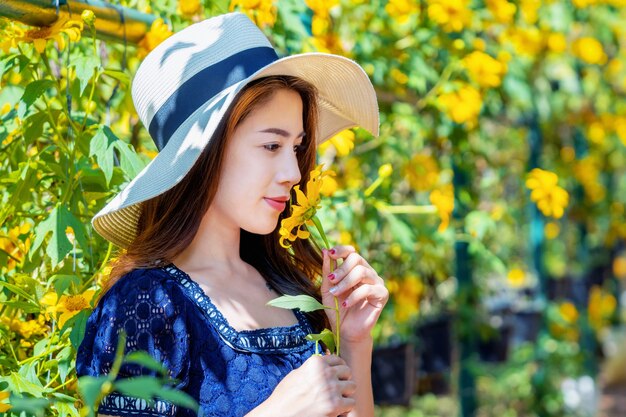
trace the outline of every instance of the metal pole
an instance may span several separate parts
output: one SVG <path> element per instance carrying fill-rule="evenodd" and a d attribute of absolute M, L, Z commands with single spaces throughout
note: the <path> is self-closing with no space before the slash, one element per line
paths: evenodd
<path fill-rule="evenodd" d="M 471 255 L 468 249 L 470 244 L 465 240 L 456 240 L 455 245 L 455 266 L 458 283 L 458 302 L 459 306 L 456 321 L 456 333 L 458 337 L 459 362 L 458 377 L 458 384 L 460 408 L 460 417 L 475 417 L 477 408 L 476 387 L 475 376 L 471 366 L 476 357 L 477 343 L 475 331 L 468 329 L 475 329 L 475 322 L 473 313 L 477 306 L 477 297 L 476 288 L 473 280 Z M 468 150 L 463 148 L 463 144 L 467 142 L 467 135 L 461 126 L 454 125 L 451 137 L 452 142 L 459 145 L 454 147 L 452 164 L 453 168 L 454 206 L 453 217 L 457 224 L 463 221 L 469 210 L 466 203 L 461 197 L 464 191 L 470 187 L 467 162 L 463 159 Z"/>
<path fill-rule="evenodd" d="M 149 30 L 152 23 L 158 17 L 128 8 L 110 4 L 101 0 L 0 0 L 0 15 L 32 26 L 49 26 L 53 24 L 60 18 L 80 18 L 81 13 L 85 10 L 90 10 L 96 15 L 96 35 L 99 39 L 137 44 Z"/>

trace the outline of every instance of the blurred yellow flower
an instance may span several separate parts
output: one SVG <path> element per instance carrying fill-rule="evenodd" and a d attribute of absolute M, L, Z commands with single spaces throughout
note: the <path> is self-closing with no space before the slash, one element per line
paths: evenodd
<path fill-rule="evenodd" d="M 291 245 L 288 241 L 294 242 L 297 238 L 307 239 L 311 234 L 306 229 L 305 224 L 310 226 L 314 225 L 312 220 L 320 206 L 321 200 L 320 195 L 325 179 L 334 174 L 332 171 L 322 171 L 323 165 L 318 165 L 315 169 L 311 171 L 306 187 L 306 194 L 300 190 L 299 184 L 294 187 L 294 191 L 296 195 L 296 203 L 291 203 L 291 213 L 289 217 L 282 220 L 279 232 L 280 236 L 279 241 L 280 245 L 285 248 L 289 248 Z"/>
<path fill-rule="evenodd" d="M 193 16 L 197 14 L 201 9 L 201 4 L 200 0 L 179 0 L 178 5 L 179 3 L 179 8 L 181 12 L 184 16 Z"/>
<path fill-rule="evenodd" d="M 430 201 L 437 209 L 441 222 L 438 228 L 439 233 L 445 231 L 449 225 L 451 215 L 454 208 L 454 189 L 452 184 L 447 184 L 438 189 L 436 189 L 431 192 L 429 197 Z"/>
<path fill-rule="evenodd" d="M 329 176 L 324 179 L 322 186 L 320 190 L 320 194 L 324 196 L 331 196 L 336 192 L 338 188 L 338 184 L 336 180 L 331 176 Z"/>
<path fill-rule="evenodd" d="M 424 286 L 420 278 L 414 275 L 407 275 L 397 283 L 397 288 L 393 295 L 394 301 L 394 309 L 395 317 L 398 322 L 402 323 L 407 321 L 419 313 L 420 301 L 424 288 Z"/>
<path fill-rule="evenodd" d="M 567 40 L 564 34 L 556 32 L 548 34 L 547 41 L 547 45 L 549 50 L 555 53 L 560 53 L 565 51 L 567 46 Z"/>
<path fill-rule="evenodd" d="M 447 116 L 457 123 L 468 123 L 468 127 L 472 127 L 476 124 L 482 105 L 482 98 L 480 92 L 475 88 L 467 84 L 462 83 L 458 83 L 456 91 L 441 93 L 438 98 L 438 102 L 442 107 Z"/>
<path fill-rule="evenodd" d="M 519 288 L 524 286 L 527 282 L 526 275 L 524 271 L 518 268 L 513 268 L 508 272 L 507 277 L 507 281 L 511 287 L 515 288 Z"/>
<path fill-rule="evenodd" d="M 541 5 L 541 0 L 521 0 L 520 8 L 521 10 L 521 14 L 523 19 L 527 24 L 531 25 L 536 23 L 538 18 L 538 11 Z"/>
<path fill-rule="evenodd" d="M 11 405 L 3 401 L 10 397 L 10 393 L 7 391 L 3 391 L 1 392 L 0 393 L 0 413 L 4 413 L 11 409 Z"/>
<path fill-rule="evenodd" d="M 468 0 L 427 0 L 428 4 L 428 15 L 431 20 L 442 26 L 443 30 L 447 32 L 459 32 L 469 25 L 472 17 L 472 12 Z"/>
<path fill-rule="evenodd" d="M 505 0 L 487 0 L 487 6 L 496 21 L 500 23 L 507 24 L 512 22 L 517 8 L 516 5 Z"/>
<path fill-rule="evenodd" d="M 92 10 L 86 9 L 81 13 L 81 20 L 86 24 L 90 26 L 92 26 L 95 24 L 96 18 L 95 14 Z"/>
<path fill-rule="evenodd" d="M 606 189 L 598 180 L 600 173 L 600 168 L 597 161 L 592 156 L 588 156 L 576 162 L 574 166 L 574 174 L 576 178 L 583 186 L 586 195 L 592 203 L 596 203 L 602 201 L 606 194 Z"/>
<path fill-rule="evenodd" d="M 482 87 L 499 87 L 506 72 L 506 66 L 486 53 L 479 51 L 474 51 L 463 58 L 462 63 L 467 70 L 471 79 Z"/>
<path fill-rule="evenodd" d="M 572 51 L 574 55 L 583 61 L 589 64 L 603 64 L 607 61 L 607 57 L 604 51 L 602 44 L 597 40 L 591 37 L 583 37 L 573 42 Z"/>
<path fill-rule="evenodd" d="M 70 41 L 75 42 L 80 40 L 81 34 L 83 27 L 83 22 L 78 20 L 74 20 L 67 18 L 60 17 L 50 26 L 41 27 L 25 31 L 23 35 L 19 40 L 22 42 L 32 42 L 36 50 L 41 54 L 44 50 L 48 40 L 55 40 L 62 51 L 65 46 L 65 40 L 64 35 L 67 36 Z"/>
<path fill-rule="evenodd" d="M 626 255 L 623 255 L 616 257 L 613 262 L 613 272 L 615 276 L 619 279 L 626 279 Z"/>
<path fill-rule="evenodd" d="M 534 168 L 527 176 L 526 185 L 531 191 L 531 200 L 536 203 L 539 210 L 546 216 L 557 218 L 563 217 L 565 207 L 569 204 L 569 194 L 562 188 L 558 186 L 558 177 L 555 173 L 537 168 Z"/>
<path fill-rule="evenodd" d="M 517 53 L 523 55 L 533 58 L 541 52 L 544 46 L 545 38 L 544 34 L 536 27 L 527 27 L 529 28 L 515 26 L 511 26 L 500 35 L 500 42 L 504 44 L 508 43 L 512 44 Z"/>
<path fill-rule="evenodd" d="M 23 223 L 22 225 L 11 228 L 5 236 L 0 235 L 0 250 L 2 250 L 9 255 L 9 258 L 6 265 L 7 269 L 10 270 L 14 268 L 18 263 L 22 261 L 30 248 L 31 241 L 30 237 L 20 238 L 22 236 L 27 234 L 31 229 L 31 223 Z"/>
<path fill-rule="evenodd" d="M 404 85 L 409 81 L 409 76 L 404 73 L 396 68 L 392 68 L 390 72 L 391 77 L 399 84 Z"/>
<path fill-rule="evenodd" d="M 405 174 L 412 188 L 418 191 L 426 191 L 431 189 L 438 183 L 440 172 L 436 161 L 430 155 L 422 154 L 416 154 L 411 159 L 404 169 Z"/>
<path fill-rule="evenodd" d="M 138 44 L 138 54 L 141 58 L 145 57 L 148 53 L 154 49 L 162 42 L 166 39 L 173 34 L 170 30 L 168 26 L 164 22 L 162 18 L 157 18 L 151 25 L 151 27 L 149 31 Z"/>
<path fill-rule="evenodd" d="M 557 238 L 560 233 L 560 228 L 558 224 L 554 222 L 547 222 L 545 226 L 544 227 L 544 232 L 546 239 L 547 239 L 551 240 Z"/>
<path fill-rule="evenodd" d="M 337 156 L 342 157 L 347 155 L 351 152 L 354 147 L 355 137 L 355 133 L 351 130 L 347 129 L 340 132 L 318 146 L 318 149 L 321 154 L 325 154 L 331 145 L 335 148 Z"/>
<path fill-rule="evenodd" d="M 400 24 L 404 24 L 409 20 L 411 16 L 417 15 L 419 11 L 419 3 L 413 0 L 390 0 L 385 7 L 385 11 L 389 14 L 390 17 Z"/>
<path fill-rule="evenodd" d="M 261 28 L 274 26 L 277 18 L 277 9 L 275 5 L 273 0 L 260 0 L 255 2 L 259 4 L 257 8 L 248 8 L 244 9 L 245 13 Z M 245 2 L 250 2 L 250 0 L 243 0 L 245 4 Z M 233 0 L 235 3 L 241 0 Z"/>
<path fill-rule="evenodd" d="M 0 49 L 6 54 L 8 54 L 10 50 L 17 47 L 19 43 L 19 39 L 23 38 L 24 32 L 23 27 L 21 27 L 13 21 L 7 21 L 5 25 L 0 32 Z"/>
<path fill-rule="evenodd" d="M 598 286 L 593 286 L 590 291 L 588 305 L 589 320 L 592 327 L 597 331 L 608 324 L 616 309 L 617 305 L 617 301 L 615 297 Z"/>
<path fill-rule="evenodd" d="M 574 148 L 570 146 L 565 146 L 561 149 L 560 153 L 562 160 L 567 163 L 572 162 L 575 158 L 576 156 Z"/>
<path fill-rule="evenodd" d="M 559 305 L 559 312 L 561 317 L 566 323 L 571 324 L 575 323 L 578 319 L 579 315 L 578 311 L 574 304 L 570 302 L 564 302 Z"/>
<path fill-rule="evenodd" d="M 46 307 L 46 313 L 57 317 L 59 328 L 62 329 L 67 321 L 85 309 L 90 308 L 93 297 L 95 294 L 95 290 L 91 289 L 81 294 L 75 295 L 64 295 L 59 298 L 56 292 L 50 292 L 44 295 L 40 300 L 40 304 Z"/>
<path fill-rule="evenodd" d="M 40 336 L 46 333 L 48 329 L 44 316 L 40 315 L 37 319 L 26 320 L 4 316 L 0 318 L 0 322 L 6 325 L 10 330 L 20 334 L 23 338 L 28 339 L 34 336 Z"/>
<path fill-rule="evenodd" d="M 321 17 L 328 17 L 330 9 L 339 5 L 339 0 L 305 0 L 305 4 L 317 15 Z"/>

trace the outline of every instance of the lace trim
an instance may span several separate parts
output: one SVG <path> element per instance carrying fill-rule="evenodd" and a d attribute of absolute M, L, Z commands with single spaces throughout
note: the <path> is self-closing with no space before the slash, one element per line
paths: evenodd
<path fill-rule="evenodd" d="M 177 406 L 164 400 L 155 399 L 151 407 L 146 400 L 126 396 L 116 393 L 112 393 L 103 399 L 98 409 L 98 414 L 122 416 L 152 416 L 156 417 L 169 416 L 175 416 L 177 412 Z"/>
<path fill-rule="evenodd" d="M 313 332 L 304 313 L 298 310 L 292 310 L 297 318 L 299 323 L 290 326 L 238 331 L 233 328 L 197 283 L 183 271 L 177 268 L 173 263 L 162 268 L 179 282 L 185 290 L 187 296 L 198 304 L 220 336 L 231 348 L 245 352 L 262 353 L 273 353 L 277 352 L 290 353 L 303 351 L 311 348 L 313 342 L 306 340 L 306 336 Z"/>

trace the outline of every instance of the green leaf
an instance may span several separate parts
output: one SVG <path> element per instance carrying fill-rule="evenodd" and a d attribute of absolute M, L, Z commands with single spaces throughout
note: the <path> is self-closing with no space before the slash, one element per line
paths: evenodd
<path fill-rule="evenodd" d="M 56 294 L 60 296 L 72 285 L 79 286 L 81 283 L 80 277 L 76 275 L 56 274 L 49 279 L 49 282 L 54 282 L 54 286 Z"/>
<path fill-rule="evenodd" d="M 137 377 L 129 378 L 116 381 L 114 385 L 116 391 L 118 391 L 123 394 L 147 400 L 152 399 L 159 390 L 161 385 L 158 378 L 151 376 L 139 376 Z"/>
<path fill-rule="evenodd" d="M 394 240 L 398 242 L 404 250 L 410 252 L 414 251 L 414 246 L 415 238 L 414 234 L 412 230 L 407 224 L 407 223 L 397 217 L 393 214 L 385 213 L 385 216 L 389 222 L 391 232 Z"/>
<path fill-rule="evenodd" d="M 73 346 L 77 349 L 80 345 L 84 337 L 86 325 L 89 316 L 91 312 L 89 309 L 87 309 L 80 312 L 69 321 L 66 324 L 66 326 L 71 323 L 72 325 L 72 330 L 70 334 L 70 340 Z"/>
<path fill-rule="evenodd" d="M 267 305 L 286 309 L 293 309 L 297 308 L 304 312 L 309 312 L 324 309 L 334 309 L 331 307 L 327 307 L 320 303 L 314 298 L 310 296 L 306 295 L 290 296 L 292 295 L 284 295 L 268 302 Z"/>
<path fill-rule="evenodd" d="M 53 267 L 57 266 L 73 248 L 72 244 L 69 240 L 65 231 L 68 226 L 72 227 L 76 240 L 84 246 L 86 241 L 84 227 L 65 206 L 56 206 L 51 212 L 47 219 L 39 223 L 34 229 L 35 238 L 30 252 L 31 254 L 39 248 L 48 234 L 48 233 L 53 232 L 46 248 L 46 253 L 50 258 Z"/>
<path fill-rule="evenodd" d="M 147 353 L 142 351 L 135 351 L 125 356 L 124 363 L 130 363 L 137 364 L 149 369 L 153 370 L 163 375 L 167 375 L 168 372 L 166 368 L 160 363 Z"/>
<path fill-rule="evenodd" d="M 78 390 L 85 404 L 90 410 L 90 415 L 94 416 L 93 412 L 98 405 L 97 402 L 101 392 L 103 389 L 103 385 L 109 381 L 107 376 L 94 377 L 90 376 L 83 376 L 78 379 Z"/>
<path fill-rule="evenodd" d="M 8 388 L 10 392 L 15 393 L 26 393 L 31 395 L 37 398 L 42 398 L 44 388 L 40 385 L 34 383 L 30 381 L 25 377 L 16 372 L 11 372 L 8 376 L 0 377 L 0 381 L 4 381 L 8 382 L 9 386 Z"/>
<path fill-rule="evenodd" d="M 190 409 L 197 413 L 198 409 L 198 405 L 196 401 L 190 396 L 187 393 L 180 391 L 163 387 L 158 390 L 157 396 L 162 399 L 169 402 L 174 404 L 180 406 Z"/>
<path fill-rule="evenodd" d="M 50 406 L 50 401 L 43 398 L 32 398 L 11 394 L 9 401 L 11 405 L 11 415 L 33 415 L 37 417 L 43 417 L 47 408 Z"/>
<path fill-rule="evenodd" d="M 0 286 L 6 288 L 10 291 L 25 298 L 26 299 L 32 301 L 34 304 L 35 300 L 31 297 L 32 296 L 17 286 L 16 285 L 5 282 L 0 281 Z"/>
<path fill-rule="evenodd" d="M 132 146 L 120 140 L 114 143 L 115 148 L 119 151 L 120 157 L 120 166 L 125 174 L 130 178 L 134 178 L 145 167 L 145 163 L 141 160 L 135 151 Z"/>
<path fill-rule="evenodd" d="M 118 70 L 112 69 L 104 69 L 103 74 L 108 76 L 118 81 L 124 85 L 124 86 L 128 86 L 130 83 L 130 77 L 126 72 Z"/>
<path fill-rule="evenodd" d="M 56 358 L 58 362 L 58 369 L 61 382 L 65 382 L 66 379 L 69 372 L 72 359 L 71 352 L 72 354 L 72 349 L 70 346 L 66 346 L 57 354 Z"/>
<path fill-rule="evenodd" d="M 18 117 L 23 118 L 31 105 L 49 89 L 55 87 L 56 83 L 52 80 L 48 79 L 42 79 L 33 81 L 27 85 L 23 94 L 20 100 L 20 104 L 18 110 Z"/>
<path fill-rule="evenodd" d="M 89 152 L 90 156 L 95 156 L 97 162 L 104 174 L 108 186 L 110 182 L 113 172 L 114 157 L 112 144 L 118 139 L 107 126 L 100 126 L 96 133 L 90 142 L 90 150 Z"/>
<path fill-rule="evenodd" d="M 73 60 L 72 66 L 75 66 L 76 76 L 79 81 L 79 88 L 81 96 L 95 73 L 95 70 L 99 68 L 100 64 L 100 60 L 96 57 L 92 56 L 81 55 Z"/>
<path fill-rule="evenodd" d="M 1 304 L 4 306 L 9 306 L 14 308 L 19 309 L 28 314 L 37 313 L 41 311 L 41 307 L 33 302 L 13 301 L 5 301 Z"/>
<path fill-rule="evenodd" d="M 310 334 L 306 336 L 306 339 L 312 341 L 319 341 L 323 342 L 326 347 L 332 352 L 335 352 L 336 348 L 335 334 L 328 329 L 324 329 L 321 333 L 315 334 Z"/>

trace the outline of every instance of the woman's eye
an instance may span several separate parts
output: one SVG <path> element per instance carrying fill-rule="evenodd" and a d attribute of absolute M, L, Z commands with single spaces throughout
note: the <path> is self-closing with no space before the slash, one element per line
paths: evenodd
<path fill-rule="evenodd" d="M 268 144 L 264 145 L 264 147 L 265 149 L 271 152 L 273 152 L 277 151 L 280 147 L 280 145 L 276 144 Z"/>

